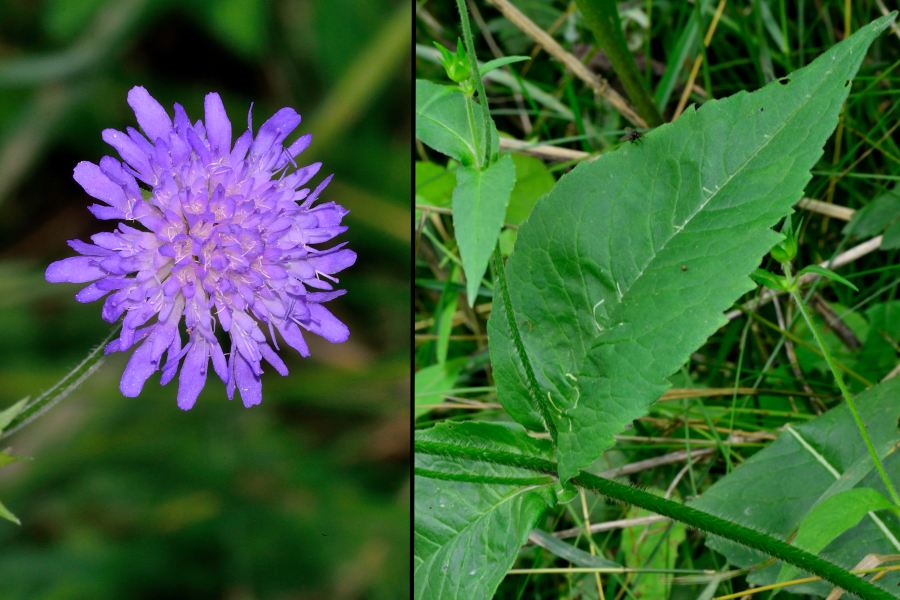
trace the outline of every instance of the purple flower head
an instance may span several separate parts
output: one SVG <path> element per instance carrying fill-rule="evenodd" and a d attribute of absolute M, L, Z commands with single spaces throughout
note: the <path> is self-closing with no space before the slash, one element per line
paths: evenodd
<path fill-rule="evenodd" d="M 232 399 L 236 387 L 246 407 L 261 403 L 262 360 L 284 376 L 288 370 L 278 354 L 277 334 L 304 357 L 310 355 L 302 329 L 335 343 L 347 340 L 350 330 L 323 305 L 345 292 L 334 288 L 334 275 L 355 263 L 356 253 L 340 244 L 327 248 L 317 247 L 345 231 L 340 222 L 347 211 L 332 201 L 313 205 L 332 177 L 327 177 L 312 190 L 305 186 L 320 169 L 321 162 L 298 168 L 294 160 L 309 144 L 312 136 L 304 134 L 285 148 L 284 142 L 302 119 L 292 108 L 282 108 L 264 123 L 254 137 L 251 126 L 232 143 L 232 127 L 218 93 L 205 96 L 205 119 L 191 124 L 181 104 L 174 105 L 174 118 L 142 87 L 132 88 L 127 99 L 145 136 L 130 126 L 125 133 L 107 128 L 101 138 L 117 150 L 123 161 L 105 155 L 98 164 L 80 162 L 74 170 L 74 178 L 98 203 L 88 207 L 98 219 L 121 220 L 117 229 L 91 236 L 92 244 L 72 239 L 68 244 L 81 255 L 51 263 L 45 274 L 48 282 L 90 283 L 76 294 L 77 301 L 90 302 L 106 297 L 101 317 L 112 324 L 123 316 L 120 336 L 106 347 L 107 354 L 136 346 L 120 381 L 122 394 L 135 398 L 151 375 L 161 368 L 163 386 L 174 378 L 182 362 L 177 398 L 179 408 L 190 410 L 205 383 L 209 361 Z M 225 354 L 215 334 L 220 325 L 231 345 Z M 181 338 L 182 319 L 187 340 Z"/>

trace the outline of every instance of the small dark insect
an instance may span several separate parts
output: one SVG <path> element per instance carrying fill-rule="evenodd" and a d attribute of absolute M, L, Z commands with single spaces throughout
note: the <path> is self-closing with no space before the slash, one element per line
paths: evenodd
<path fill-rule="evenodd" d="M 682 264 L 680 267 L 680 270 L 683 271 L 683 272 L 688 270 L 688 269 L 687 265 Z"/>
<path fill-rule="evenodd" d="M 634 143 L 638 142 L 642 137 L 643 134 L 639 131 L 631 129 L 627 129 L 625 135 L 619 141 L 626 141 Z"/>

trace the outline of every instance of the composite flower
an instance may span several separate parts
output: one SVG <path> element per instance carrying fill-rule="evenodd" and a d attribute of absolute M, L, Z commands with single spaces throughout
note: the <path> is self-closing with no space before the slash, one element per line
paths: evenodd
<path fill-rule="evenodd" d="M 177 406 L 190 410 L 206 382 L 208 365 L 223 382 L 229 399 L 237 388 L 245 407 L 261 403 L 263 362 L 283 376 L 288 369 L 279 355 L 279 339 L 305 357 L 310 354 L 304 333 L 312 333 L 334 343 L 346 341 L 350 330 L 324 305 L 343 294 L 334 275 L 355 263 L 356 253 L 333 239 L 347 229 L 341 222 L 347 211 L 335 202 L 317 202 L 331 175 L 313 187 L 307 186 L 320 169 L 321 162 L 298 167 L 299 156 L 312 140 L 309 133 L 285 143 L 302 119 L 293 108 L 281 108 L 254 133 L 249 116 L 247 130 L 233 140 L 231 123 L 217 92 L 205 96 L 204 119 L 191 123 L 183 107 L 176 102 L 172 116 L 142 87 L 133 87 L 127 96 L 143 134 L 134 128 L 104 130 L 101 138 L 117 151 L 122 160 L 105 155 L 98 163 L 82 162 L 75 167 L 74 178 L 98 203 L 87 207 L 97 219 L 119 221 L 114 230 L 92 235 L 91 243 L 72 239 L 68 245 L 80 255 L 54 262 L 46 269 L 46 281 L 88 284 L 75 295 L 80 303 L 104 299 L 101 318 L 113 324 L 121 319 L 121 334 L 106 347 L 106 353 L 133 350 L 119 384 L 124 396 L 137 397 L 146 381 L 160 369 L 163 386 L 178 375 Z"/>

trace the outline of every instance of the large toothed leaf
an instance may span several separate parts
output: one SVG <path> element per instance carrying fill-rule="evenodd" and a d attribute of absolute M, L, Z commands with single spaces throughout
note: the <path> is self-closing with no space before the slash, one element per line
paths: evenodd
<path fill-rule="evenodd" d="M 884 497 L 886 492 L 847 406 L 842 404 L 815 419 L 786 429 L 777 440 L 716 483 L 691 504 L 700 509 L 788 540 L 796 533 L 793 543 L 809 549 L 847 568 L 852 568 L 868 554 L 900 554 L 900 518 L 890 511 L 877 510 L 878 504 L 871 501 L 873 490 Z M 869 434 L 890 478 L 900 482 L 900 457 L 895 449 L 900 440 L 897 423 L 900 416 L 900 378 L 894 378 L 870 389 L 856 398 L 856 403 Z M 793 572 L 778 563 L 767 562 L 767 556 L 738 544 L 712 536 L 706 543 L 727 557 L 730 563 L 740 567 L 763 565 L 748 574 L 749 582 L 760 585 L 773 583 L 782 569 L 786 578 Z M 848 491 L 869 496 L 869 512 L 855 525 L 851 509 L 837 505 Z M 798 593 L 827 593 L 829 586 L 820 582 L 791 588 Z M 896 591 L 900 574 L 890 574 L 879 583 L 887 589 Z M 824 522 L 817 523 L 816 513 L 827 509 Z M 857 503 L 867 499 L 857 497 Z"/>
<path fill-rule="evenodd" d="M 543 512 L 554 502 L 553 481 L 549 476 L 537 475 L 532 471 L 469 460 L 454 459 L 417 452 L 415 460 L 415 539 L 414 596 L 417 600 L 460 598 L 478 600 L 490 598 L 514 561 L 519 549 Z M 521 428 L 489 423 L 447 423 L 416 433 L 416 440 L 479 449 L 486 449 L 547 458 L 550 453 L 549 443 L 528 437 Z"/>
<path fill-rule="evenodd" d="M 558 433 L 560 476 L 568 478 L 597 459 L 629 422 L 642 415 L 667 387 L 666 379 L 726 321 L 722 312 L 754 285 L 748 276 L 779 237 L 771 229 L 799 198 L 830 134 L 868 45 L 894 19 L 894 14 L 867 25 L 804 68 L 753 93 L 742 93 L 686 111 L 678 120 L 568 173 L 539 203 L 519 231 L 516 247 L 506 268 L 513 323 L 522 339 L 521 352 L 516 351 L 504 303 L 496 301 L 489 325 L 491 355 L 500 399 L 511 414 L 529 428 L 543 425 L 536 401 L 544 402 L 546 417 Z M 530 362 L 537 383 L 529 390 L 522 360 Z"/>
<path fill-rule="evenodd" d="M 515 167 L 511 156 L 507 154 L 483 170 L 460 166 L 457 170 L 457 184 L 452 196 L 453 222 L 467 284 L 467 301 L 473 306 L 481 280 L 487 268 L 489 259 L 498 239 L 516 177 Z"/>

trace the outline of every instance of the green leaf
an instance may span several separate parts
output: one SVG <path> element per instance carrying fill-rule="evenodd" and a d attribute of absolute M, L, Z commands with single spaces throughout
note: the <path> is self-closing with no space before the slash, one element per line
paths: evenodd
<path fill-rule="evenodd" d="M 869 325 L 862 339 L 863 345 L 851 366 L 870 381 L 880 381 L 898 364 L 898 356 L 896 348 L 900 347 L 900 300 L 873 305 L 866 310 L 865 317 Z"/>
<path fill-rule="evenodd" d="M 474 305 L 481 282 L 501 230 L 509 198 L 516 179 L 515 167 L 510 155 L 505 155 L 483 171 L 461 166 L 457 171 L 457 184 L 452 197 L 454 227 L 466 279 L 468 304 Z"/>
<path fill-rule="evenodd" d="M 543 548 L 552 554 L 575 566 L 584 567 L 621 568 L 622 565 L 613 561 L 598 556 L 592 555 L 540 529 L 536 529 L 529 533 L 530 539 L 537 545 Z"/>
<path fill-rule="evenodd" d="M 467 98 L 458 88 L 436 84 L 425 80 L 416 80 L 416 137 L 429 147 L 458 161 L 464 166 L 479 167 L 480 163 L 478 148 L 483 148 L 484 138 L 483 124 L 477 104 Z M 490 134 L 492 155 L 496 154 L 499 144 L 499 139 L 492 122 Z M 471 104 L 471 120 L 467 104 Z M 473 145 L 473 139 L 477 137 L 477 147 Z"/>
<path fill-rule="evenodd" d="M 851 220 L 843 229 L 843 233 L 856 238 L 872 237 L 892 228 L 900 228 L 900 186 L 895 186 L 894 188 L 877 197 L 856 212 Z M 887 250 L 884 241 L 881 247 Z"/>
<path fill-rule="evenodd" d="M 447 391 L 454 387 L 462 369 L 467 362 L 467 358 L 459 358 L 428 366 L 416 371 L 414 380 L 415 398 L 416 407 L 415 412 L 416 417 L 431 410 L 432 406 L 419 406 L 438 404 L 442 402 Z"/>
<path fill-rule="evenodd" d="M 625 558 L 625 566 L 637 569 L 673 569 L 676 563 L 678 546 L 686 539 L 686 528 L 684 524 L 675 521 L 650 524 L 645 527 L 631 527 L 623 529 L 621 551 Z M 650 599 L 670 597 L 671 580 L 651 574 L 639 574 L 631 583 L 632 589 L 639 590 L 638 597 Z M 633 506 L 628 512 L 628 518 L 636 518 L 648 516 L 653 513 Z"/>
<path fill-rule="evenodd" d="M 788 289 L 787 281 L 784 277 L 776 275 L 763 269 L 757 269 L 751 273 L 750 276 L 753 281 L 770 289 L 777 290 L 784 290 Z"/>
<path fill-rule="evenodd" d="M 815 264 L 804 267 L 797 275 L 802 275 L 808 273 L 814 273 L 831 280 L 842 284 L 858 292 L 858 288 L 853 283 L 827 268 Z"/>
<path fill-rule="evenodd" d="M 415 188 L 416 202 L 449 209 L 455 182 L 454 172 L 431 162 L 416 161 L 415 166 Z"/>
<path fill-rule="evenodd" d="M 835 494 L 816 504 L 802 520 L 792 544 L 800 548 L 817 554 L 840 535 L 856 526 L 870 512 L 895 508 L 892 503 L 876 490 L 869 488 L 854 488 Z M 776 581 L 785 581 L 794 578 L 799 570 L 789 565 L 784 565 Z"/>
<path fill-rule="evenodd" d="M 880 246 L 881 250 L 886 250 L 900 248 L 900 218 L 887 227 L 883 235 L 882 242 Z"/>
<path fill-rule="evenodd" d="M 449 344 L 453 326 L 453 316 L 457 309 L 459 296 L 456 285 L 459 267 L 454 264 L 448 276 L 440 298 L 434 312 L 436 343 L 436 358 L 438 363 L 446 362 L 449 349 Z"/>
<path fill-rule="evenodd" d="M 507 223 L 518 225 L 527 219 L 539 198 L 550 191 L 555 183 L 555 179 L 543 161 L 533 157 L 515 154 L 511 156 L 515 165 L 516 177 L 516 182 L 511 195 L 505 218 Z"/>
<path fill-rule="evenodd" d="M 10 512 L 4 504 L 0 501 L 0 518 L 2 518 L 12 522 L 18 525 L 22 525 L 20 521 L 14 514 Z"/>
<path fill-rule="evenodd" d="M 883 486 L 847 406 L 842 404 L 813 420 L 789 428 L 774 442 L 717 482 L 691 504 L 697 508 L 787 540 L 816 506 L 852 488 L 872 488 L 883 492 Z M 900 378 L 894 378 L 874 387 L 856 397 L 857 407 L 889 476 L 894 480 L 900 480 L 900 455 L 893 449 L 900 439 L 896 422 L 900 416 Z M 852 568 L 868 553 L 900 553 L 900 519 L 892 513 L 873 513 L 830 543 L 818 554 L 847 568 Z M 720 538 L 710 538 L 706 544 L 726 556 L 729 562 L 741 568 L 767 562 L 765 555 Z M 780 570 L 779 564 L 772 564 L 750 572 L 748 579 L 752 584 L 763 585 L 775 582 Z M 819 583 L 797 586 L 796 593 L 828 592 L 829 586 Z M 888 589 L 896 589 L 900 574 L 891 574 L 878 582 Z"/>
<path fill-rule="evenodd" d="M 0 412 L 0 433 L 2 433 L 9 424 L 22 412 L 29 400 L 27 397 Z"/>
<path fill-rule="evenodd" d="M 22 457 L 16 456 L 8 453 L 0 451 L 0 468 L 1 468 L 9 464 L 17 461 L 22 459 Z"/>
<path fill-rule="evenodd" d="M 704 14 L 708 14 L 713 7 L 712 0 L 701 0 L 699 9 L 693 11 L 688 21 L 682 29 L 671 51 L 667 52 L 665 71 L 663 75 L 655 89 L 654 98 L 656 105 L 663 109 L 668 105 L 673 91 L 681 79 L 681 75 L 686 66 L 690 64 L 689 59 L 696 51 L 700 37 L 700 27 L 706 25 L 702 21 Z"/>
<path fill-rule="evenodd" d="M 489 326 L 491 357 L 500 400 L 511 415 L 528 427 L 541 426 L 539 401 L 544 404 L 558 434 L 560 477 L 567 479 L 596 460 L 630 421 L 641 416 L 668 387 L 667 379 L 726 321 L 722 312 L 754 285 L 748 276 L 779 238 L 770 228 L 788 213 L 801 194 L 830 134 L 849 90 L 845 83 L 854 76 L 871 41 L 893 21 L 893 14 L 864 27 L 783 82 L 774 82 L 758 91 L 709 102 L 646 134 L 640 144 L 627 144 L 571 171 L 540 201 L 521 228 L 506 270 L 513 318 L 523 342 L 524 357 L 516 352 L 503 301 L 495 303 Z M 537 390 L 528 385 L 523 360 L 528 360 L 535 374 Z"/>
<path fill-rule="evenodd" d="M 510 56 L 502 57 L 488 61 L 479 66 L 479 73 L 481 77 L 484 77 L 487 73 L 507 65 L 525 61 L 531 60 L 531 56 L 525 56 L 516 55 Z"/>
<path fill-rule="evenodd" d="M 545 483 L 536 482 L 534 471 L 462 459 L 455 459 L 418 453 L 415 457 L 415 518 L 414 597 L 419 600 L 458 598 L 484 599 L 490 598 L 514 561 L 519 550 L 545 510 L 554 503 L 553 480 L 547 476 Z M 416 441 L 428 441 L 535 456 L 549 457 L 552 451 L 549 442 L 529 438 L 519 426 L 489 423 L 469 422 L 465 423 L 443 423 L 431 429 L 416 432 Z M 458 481 L 451 479 L 459 476 L 531 481 L 529 485 Z"/>

